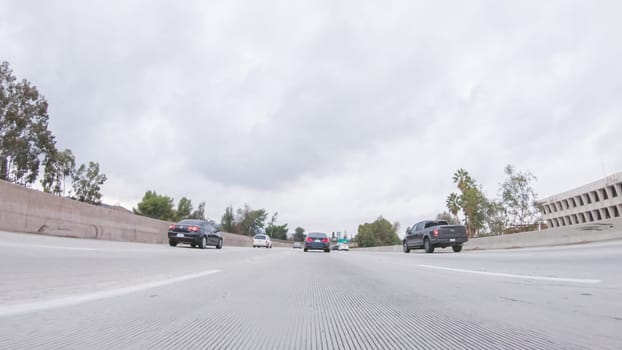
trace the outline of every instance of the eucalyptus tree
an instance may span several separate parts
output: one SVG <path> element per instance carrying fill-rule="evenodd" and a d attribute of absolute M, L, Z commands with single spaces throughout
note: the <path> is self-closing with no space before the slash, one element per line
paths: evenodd
<path fill-rule="evenodd" d="M 84 163 L 77 169 L 73 175 L 73 194 L 77 200 L 93 204 L 100 204 L 102 195 L 101 192 L 101 187 L 107 179 L 106 175 L 100 172 L 99 163 L 93 162 L 89 162 L 88 168 Z"/>
<path fill-rule="evenodd" d="M 71 179 L 75 171 L 75 157 L 70 149 L 66 149 L 63 151 L 56 151 L 52 153 L 45 163 L 45 170 L 41 183 L 44 191 L 60 196 L 66 196 L 66 185 L 67 179 Z"/>
<path fill-rule="evenodd" d="M 8 62 L 0 62 L 0 179 L 21 185 L 28 186 L 35 182 L 39 175 L 40 167 L 43 161 L 49 162 L 55 150 L 55 140 L 52 134 L 48 129 L 48 104 L 44 96 L 40 94 L 37 88 L 25 79 L 18 81 L 13 74 Z"/>
<path fill-rule="evenodd" d="M 506 180 L 502 183 L 500 189 L 503 205 L 513 224 L 520 226 L 533 223 L 535 221 L 538 211 L 535 204 L 537 196 L 531 184 L 538 179 L 529 171 L 520 171 L 508 164 L 504 170 L 507 176 Z"/>

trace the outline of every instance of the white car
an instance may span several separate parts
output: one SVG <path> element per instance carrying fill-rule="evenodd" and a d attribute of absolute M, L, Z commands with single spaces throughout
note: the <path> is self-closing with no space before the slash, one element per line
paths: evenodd
<path fill-rule="evenodd" d="M 254 236 L 253 241 L 253 246 L 254 248 L 259 247 L 272 248 L 272 244 L 270 236 L 269 236 L 265 234 L 258 234 Z"/>
<path fill-rule="evenodd" d="M 340 243 L 342 244 L 339 244 L 338 249 L 340 251 L 349 251 L 349 245 L 344 243 Z"/>

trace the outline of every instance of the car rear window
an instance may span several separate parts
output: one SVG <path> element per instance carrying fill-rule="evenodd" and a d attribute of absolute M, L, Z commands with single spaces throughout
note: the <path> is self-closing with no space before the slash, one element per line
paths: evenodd
<path fill-rule="evenodd" d="M 434 222 L 429 222 L 425 224 L 425 228 L 427 228 L 442 225 L 448 225 L 447 221 L 432 221 Z"/>
<path fill-rule="evenodd" d="M 200 220 L 183 220 L 179 222 L 178 225 L 200 225 L 204 222 Z"/>
<path fill-rule="evenodd" d="M 327 235 L 323 233 L 311 233 L 307 236 L 313 239 L 322 239 L 327 237 Z"/>
<path fill-rule="evenodd" d="M 253 238 L 258 239 L 266 239 L 266 236 L 264 235 L 257 235 Z"/>

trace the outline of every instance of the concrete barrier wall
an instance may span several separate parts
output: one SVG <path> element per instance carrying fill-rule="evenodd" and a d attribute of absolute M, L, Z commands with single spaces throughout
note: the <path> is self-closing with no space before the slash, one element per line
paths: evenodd
<path fill-rule="evenodd" d="M 500 236 L 485 237 L 472 239 L 465 245 L 465 249 L 500 249 L 545 246 L 575 244 L 591 242 L 604 241 L 618 239 L 622 239 L 622 219 L 612 219 L 592 223 L 555 228 L 539 231 L 525 232 Z"/>
<path fill-rule="evenodd" d="M 35 233 L 70 237 L 126 241 L 156 243 L 166 243 L 166 234 L 169 223 L 132 214 L 123 210 L 107 208 L 88 204 L 21 187 L 0 180 L 0 229 L 8 231 Z"/>
<path fill-rule="evenodd" d="M 82 238 L 151 243 L 167 243 L 167 232 L 170 222 L 153 219 L 133 214 L 123 210 L 92 205 L 26 188 L 2 181 L 0 181 L 0 230 L 16 232 L 37 233 L 47 235 Z M 223 233 L 224 244 L 232 246 L 253 246 L 251 237 L 227 233 Z M 273 246 L 289 247 L 290 243 L 286 242 L 274 241 Z"/>
<path fill-rule="evenodd" d="M 576 225 L 550 229 L 539 231 L 525 232 L 500 236 L 483 237 L 470 239 L 464 246 L 464 250 L 491 249 L 504 249 L 549 246 L 574 244 L 622 239 L 622 219 L 613 219 L 588 224 Z M 363 250 L 394 252 L 402 252 L 402 245 L 395 245 L 393 246 L 388 246 L 368 248 L 357 248 Z"/>
<path fill-rule="evenodd" d="M 402 245 L 393 245 L 389 246 L 370 247 L 360 248 L 352 248 L 352 250 L 357 251 L 368 251 L 389 252 L 400 252 L 404 251 Z"/>

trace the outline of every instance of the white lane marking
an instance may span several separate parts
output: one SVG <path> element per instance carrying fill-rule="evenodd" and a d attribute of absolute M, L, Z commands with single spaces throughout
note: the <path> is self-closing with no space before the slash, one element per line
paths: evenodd
<path fill-rule="evenodd" d="M 585 283 L 583 284 L 597 284 L 602 282 L 602 280 L 590 279 L 567 278 L 553 277 L 540 276 L 526 275 L 514 274 L 491 272 L 473 270 L 461 269 L 438 266 L 420 264 L 416 266 L 434 269 L 444 270 L 458 272 L 475 274 L 491 276 L 512 278 L 523 279 L 538 280 L 558 282 Z"/>
<path fill-rule="evenodd" d="M 83 248 L 77 247 L 57 246 L 53 246 L 41 245 L 31 244 L 9 243 L 0 243 L 0 246 L 6 247 L 29 248 L 35 248 L 52 249 L 73 250 L 92 251 L 96 251 L 99 249 L 93 248 Z"/>
<path fill-rule="evenodd" d="M 220 270 L 209 270 L 207 271 L 181 276 L 159 281 L 145 283 L 132 286 L 100 291 L 92 293 L 65 297 L 54 299 L 19 304 L 9 305 L 0 305 L 0 317 L 5 317 L 31 313 L 46 310 L 70 306 L 120 296 L 145 290 L 168 285 L 202 277 L 220 272 Z"/>

